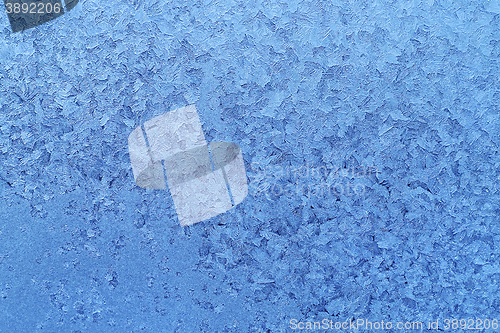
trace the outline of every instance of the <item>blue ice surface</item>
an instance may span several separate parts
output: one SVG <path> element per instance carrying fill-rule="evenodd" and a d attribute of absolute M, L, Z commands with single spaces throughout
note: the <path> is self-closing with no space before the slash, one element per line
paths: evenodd
<path fill-rule="evenodd" d="M 430 321 L 437 321 L 442 329 L 447 319 L 500 319 L 499 99 L 500 9 L 497 1 L 460 0 L 386 1 L 274 1 L 82 0 L 72 11 L 55 20 L 21 33 L 11 33 L 6 13 L 0 17 L 0 333 L 45 332 L 293 332 L 290 322 L 345 321 L 423 322 L 426 332 Z M 169 191 L 145 190 L 135 186 L 126 141 L 132 130 L 155 116 L 195 102 L 208 141 L 236 142 L 243 151 L 250 189 L 246 200 L 225 214 L 188 227 L 180 227 Z M 361 327 L 344 331 L 369 332 Z"/>

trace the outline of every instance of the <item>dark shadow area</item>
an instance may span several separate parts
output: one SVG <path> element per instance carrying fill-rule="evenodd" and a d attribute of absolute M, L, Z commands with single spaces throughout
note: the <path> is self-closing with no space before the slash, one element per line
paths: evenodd
<path fill-rule="evenodd" d="M 8 16 L 13 33 L 23 31 L 48 22 L 64 14 L 65 10 L 61 0 L 4 0 L 5 10 Z M 68 0 L 66 3 L 66 10 L 68 11 L 74 8 L 80 0 Z"/>

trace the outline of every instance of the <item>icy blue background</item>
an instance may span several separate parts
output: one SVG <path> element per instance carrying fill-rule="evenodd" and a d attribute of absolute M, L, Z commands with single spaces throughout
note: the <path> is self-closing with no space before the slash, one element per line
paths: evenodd
<path fill-rule="evenodd" d="M 499 134 L 500 130 L 499 98 L 500 12 L 499 2 L 435 0 L 423 1 L 106 1 L 82 0 L 74 10 L 51 22 L 22 33 L 11 34 L 6 13 L 0 19 L 0 332 L 289 332 L 289 319 L 343 321 L 352 318 L 400 321 L 473 318 L 500 318 Z M 250 181 L 262 176 L 250 163 L 265 169 L 270 166 L 376 166 L 379 172 L 359 180 L 367 187 L 363 195 L 319 197 L 250 194 L 244 202 L 230 212 L 190 227 L 180 228 L 169 192 L 144 190 L 134 185 L 127 148 L 127 137 L 134 128 L 154 116 L 195 102 L 208 140 L 235 142 L 242 148 Z"/>

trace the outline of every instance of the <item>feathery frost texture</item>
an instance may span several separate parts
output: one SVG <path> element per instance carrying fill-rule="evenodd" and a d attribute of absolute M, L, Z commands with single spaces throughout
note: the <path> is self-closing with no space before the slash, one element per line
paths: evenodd
<path fill-rule="evenodd" d="M 293 332 L 292 322 L 368 320 L 374 322 L 422 322 L 425 332 L 431 319 L 444 329 L 445 319 L 500 319 L 500 215 L 499 198 L 500 91 L 499 76 L 500 36 L 500 5 L 495 0 L 338 1 L 247 1 L 81 0 L 73 10 L 50 22 L 20 33 L 12 33 L 6 13 L 0 15 L 0 332 L 162 332 Z M 135 185 L 127 144 L 128 135 L 137 127 L 156 116 L 195 103 L 208 141 L 235 142 L 242 150 L 250 190 L 244 202 L 224 214 L 191 226 L 181 228 L 169 190 L 146 190 Z M 363 326 L 357 332 L 372 332 Z"/>

